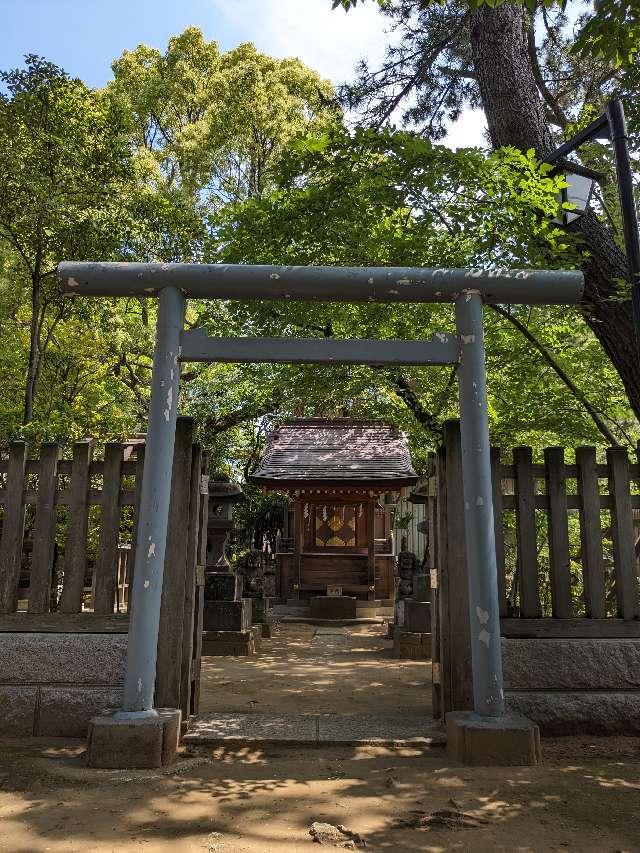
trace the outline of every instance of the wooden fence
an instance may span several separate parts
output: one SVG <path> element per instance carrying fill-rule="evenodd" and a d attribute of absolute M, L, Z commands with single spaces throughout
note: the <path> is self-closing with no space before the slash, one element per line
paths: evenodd
<path fill-rule="evenodd" d="M 30 458 L 25 442 L 14 442 L 0 459 L 0 631 L 82 631 L 119 632 L 127 630 L 129 597 L 135 556 L 137 517 L 141 493 L 144 452 L 144 443 L 108 443 L 99 459 L 92 441 L 77 442 L 66 454 L 61 444 L 41 444 L 39 458 Z M 170 511 L 164 575 L 156 689 L 156 706 L 181 707 L 185 716 L 197 710 L 201 641 L 201 616 L 203 601 L 203 567 L 206 561 L 206 533 L 208 502 L 206 460 L 199 446 L 193 443 L 193 420 L 179 417 L 176 432 Z"/>
<path fill-rule="evenodd" d="M 509 456 L 492 447 L 492 480 L 502 636 L 526 638 L 640 637 L 638 568 L 640 500 L 640 465 L 630 461 L 627 451 L 620 447 L 608 448 L 599 459 L 595 447 L 580 447 L 571 452 L 559 447 L 545 448 L 540 463 L 534 462 L 531 447 L 516 447 Z M 444 441 L 435 461 L 434 497 L 427 506 L 427 519 L 431 518 L 434 535 L 428 549 L 428 563 L 432 571 L 434 627 L 434 699 L 437 710 L 463 709 L 471 706 L 471 681 L 460 435 L 457 420 L 445 423 Z"/>

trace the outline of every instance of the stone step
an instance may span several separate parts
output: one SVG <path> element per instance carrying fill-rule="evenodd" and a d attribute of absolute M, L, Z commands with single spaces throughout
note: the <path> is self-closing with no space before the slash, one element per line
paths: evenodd
<path fill-rule="evenodd" d="M 277 715 L 273 714 L 227 714 L 200 715 L 192 721 L 183 742 L 190 745 L 219 744 L 264 744 L 295 745 L 311 743 L 321 745 L 364 745 L 438 747 L 446 745 L 446 736 L 439 723 L 428 716 L 411 716 L 406 714 L 382 715 L 294 714 Z"/>

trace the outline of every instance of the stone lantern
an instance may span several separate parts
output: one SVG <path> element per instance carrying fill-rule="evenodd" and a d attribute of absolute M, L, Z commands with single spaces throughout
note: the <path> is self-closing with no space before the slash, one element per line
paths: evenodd
<path fill-rule="evenodd" d="M 227 571 L 231 568 L 226 555 L 226 544 L 229 533 L 233 526 L 233 506 L 237 501 L 244 500 L 244 494 L 238 485 L 227 481 L 210 479 L 208 488 L 209 492 L 207 536 L 206 567 L 208 571 Z"/>

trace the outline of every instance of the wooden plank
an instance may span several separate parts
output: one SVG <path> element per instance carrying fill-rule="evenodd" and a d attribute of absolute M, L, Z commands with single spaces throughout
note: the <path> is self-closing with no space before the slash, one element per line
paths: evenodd
<path fill-rule="evenodd" d="M 191 706 L 191 692 L 193 656 L 195 607 L 196 596 L 199 532 L 201 519 L 200 504 L 202 452 L 199 445 L 193 445 L 192 450 L 190 489 L 184 592 L 182 655 L 180 677 L 180 705 L 185 722 L 189 718 Z"/>
<path fill-rule="evenodd" d="M 2 537 L 0 541 L 0 613 L 10 613 L 16 610 L 18 601 L 18 588 L 20 576 L 24 530 L 25 506 L 23 497 L 27 447 L 24 441 L 11 442 L 7 467 L 7 483 L 3 502 L 4 508 L 2 527 Z"/>
<path fill-rule="evenodd" d="M 157 649 L 158 653 L 155 690 L 155 703 L 156 707 L 180 708 L 185 582 L 187 551 L 187 534 L 189 522 L 191 484 L 192 449 L 194 426 L 192 418 L 179 417 L 176 427 L 169 515 L 167 532 L 159 632 Z"/>
<path fill-rule="evenodd" d="M 534 500 L 535 484 L 532 469 L 532 450 L 528 447 L 515 447 L 513 453 L 515 474 L 517 566 L 520 596 L 520 611 L 522 616 L 531 618 L 541 616 L 538 577 L 535 505 Z"/>
<path fill-rule="evenodd" d="M 89 440 L 75 443 L 73 447 L 69 509 L 69 514 L 66 531 L 64 558 L 64 575 L 63 588 L 59 608 L 61 613 L 78 613 L 82 608 L 82 601 L 87 560 L 88 500 L 90 481 L 89 473 L 92 453 L 92 442 Z"/>
<path fill-rule="evenodd" d="M 444 446 L 440 446 L 436 458 L 436 504 L 437 522 L 436 575 L 437 595 L 434 600 L 436 626 L 434 631 L 432 624 L 432 663 L 432 699 L 434 711 L 438 709 L 439 718 L 444 721 L 446 712 L 451 709 L 451 687 L 449 675 L 450 643 L 448 628 L 449 595 L 448 576 L 445 569 L 447 548 L 446 487 L 446 452 Z M 434 662 L 436 666 L 434 675 L 433 668 Z"/>
<path fill-rule="evenodd" d="M 637 574 L 635 554 L 635 542 L 630 494 L 630 484 L 629 463 L 626 449 L 620 448 L 607 448 L 607 458 L 609 469 L 609 491 L 614 502 L 611 512 L 611 523 L 615 572 L 615 587 L 618 616 L 628 620 L 638 618 L 638 603 Z"/>
<path fill-rule="evenodd" d="M 600 500 L 595 448 L 583 446 L 575 449 L 578 477 L 578 495 L 580 502 L 580 519 L 581 551 L 585 610 L 587 618 L 602 618 L 606 617 L 605 582 L 600 509 Z"/>
<path fill-rule="evenodd" d="M 447 623 L 442 625 L 442 631 L 448 634 L 449 660 L 442 663 L 446 672 L 441 675 L 449 678 L 451 707 L 442 707 L 445 713 L 450 710 L 471 710 L 473 706 L 473 692 L 469 622 L 468 584 L 465 539 L 460 426 L 458 421 L 447 421 L 444 426 L 444 446 L 446 454 L 446 513 L 447 539 L 446 553 L 443 565 L 443 575 L 447 578 L 440 594 L 447 596 Z"/>
<path fill-rule="evenodd" d="M 133 517 L 132 524 L 132 536 L 130 562 L 130 590 L 133 590 L 133 584 L 135 565 L 135 556 L 137 547 L 139 512 L 142 490 L 144 468 L 145 450 L 145 445 L 143 444 L 137 446 L 135 474 L 135 489 Z M 129 602 L 129 612 L 131 612 L 132 604 L 132 598 L 130 595 Z"/>
<path fill-rule="evenodd" d="M 547 515 L 549 550 L 550 580 L 553 618 L 569 618 L 573 611 L 572 606 L 568 526 L 564 453 L 564 447 L 549 447 L 544 450 L 546 473 L 546 488 L 549 499 L 549 511 Z"/>
<path fill-rule="evenodd" d="M 547 618 L 531 619 L 510 618 L 501 620 L 501 635 L 505 637 L 522 638 L 557 638 L 568 639 L 591 638 L 613 638 L 640 637 L 640 621 L 615 618 L 594 619 L 582 618 L 558 619 Z"/>
<path fill-rule="evenodd" d="M 578 465 L 567 464 L 565 467 L 565 475 L 566 479 L 577 479 L 578 475 Z M 535 479 L 545 479 L 545 466 L 540 464 L 533 464 L 532 468 L 532 472 Z M 502 479 L 513 479 L 515 476 L 515 470 L 513 465 L 508 465 L 502 464 Z M 595 469 L 597 478 L 604 479 L 608 477 L 608 468 L 607 464 L 597 463 Z M 640 464 L 629 464 L 630 475 L 632 479 L 640 479 Z"/>
<path fill-rule="evenodd" d="M 52 575 L 55 551 L 56 516 L 55 503 L 55 494 L 57 482 L 57 466 L 60 455 L 60 445 L 56 443 L 42 443 L 40 454 L 40 466 L 38 482 L 38 496 L 34 526 L 28 607 L 30 613 L 47 613 L 50 608 Z"/>
<path fill-rule="evenodd" d="M 58 612 L 38 614 L 22 612 L 0 615 L 0 632 L 32 632 L 55 633 L 127 633 L 129 617 L 125 615 L 100 615 L 89 612 L 66 614 Z"/>
<path fill-rule="evenodd" d="M 438 567 L 440 563 L 439 554 L 440 550 L 438 516 L 438 464 L 436 454 L 431 454 L 430 463 L 430 469 L 435 477 L 434 496 L 429 498 L 427 507 L 429 514 L 429 545 L 430 563 L 429 567 L 430 583 L 432 651 L 432 713 L 435 720 L 441 718 L 443 712 L 442 708 L 440 679 L 441 669 L 440 644 L 441 640 L 440 595 L 438 587 L 439 581 L 439 572 Z"/>
<path fill-rule="evenodd" d="M 534 495 L 534 505 L 536 509 L 548 511 L 549 507 L 549 500 L 547 495 Z M 605 494 L 599 495 L 599 505 L 602 510 L 610 510 L 614 508 L 615 504 L 611 495 Z M 581 510 L 580 495 L 574 495 L 566 494 L 567 508 L 570 510 Z M 503 495 L 503 509 L 517 509 L 517 498 L 513 495 Z M 632 509 L 640 509 L 640 495 L 630 495 L 630 505 Z"/>
<path fill-rule="evenodd" d="M 119 502 L 121 479 L 121 470 L 124 454 L 125 445 L 121 443 L 108 443 L 105 447 L 105 454 L 103 470 L 102 501 L 100 529 L 97 557 L 94 572 L 94 612 L 104 614 L 113 614 L 116 598 L 116 581 L 121 510 Z"/>
<path fill-rule="evenodd" d="M 506 616 L 507 608 L 505 566 L 505 554 L 501 472 L 500 447 L 490 447 L 492 486 L 492 498 L 494 517 L 494 529 L 498 588 L 500 616 Z"/>
<path fill-rule="evenodd" d="M 192 679 L 191 692 L 190 713 L 196 715 L 199 711 L 199 707 L 201 676 L 201 666 L 203 631 L 204 594 L 205 570 L 207 555 L 207 547 L 208 505 L 209 501 L 208 484 L 209 476 L 204 476 L 208 468 L 208 454 L 202 453 L 202 462 L 201 473 L 203 480 L 203 486 L 200 496 L 200 519 L 198 531 L 198 561 L 196 575 L 194 610 L 194 617 L 193 652 L 191 668 L 191 675 Z"/>

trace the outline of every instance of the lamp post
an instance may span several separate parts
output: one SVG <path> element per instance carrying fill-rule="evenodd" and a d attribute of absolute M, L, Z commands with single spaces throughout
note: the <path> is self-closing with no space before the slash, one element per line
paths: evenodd
<path fill-rule="evenodd" d="M 632 291 L 632 301 L 637 347 L 640 351 L 640 239 L 633 187 L 633 177 L 629 152 L 628 135 L 623 105 L 620 99 L 615 98 L 609 102 L 606 112 L 557 149 L 546 158 L 547 162 L 561 167 L 567 174 L 567 200 L 576 203 L 576 209 L 563 214 L 563 224 L 567 224 L 585 211 L 586 207 L 580 208 L 586 189 L 586 179 L 598 177 L 596 173 L 566 159 L 567 155 L 577 150 L 583 143 L 598 140 L 612 141 L 622 219 L 625 246 Z M 590 190 L 586 199 L 587 204 L 590 197 Z"/>

